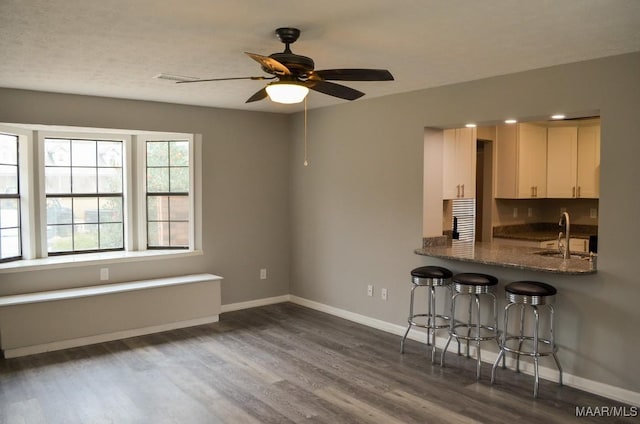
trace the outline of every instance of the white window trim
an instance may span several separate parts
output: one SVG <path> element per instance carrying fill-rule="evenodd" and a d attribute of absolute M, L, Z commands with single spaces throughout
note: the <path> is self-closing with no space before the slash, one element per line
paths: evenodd
<path fill-rule="evenodd" d="M 197 134 L 90 128 L 79 128 L 21 124 L 0 124 L 0 131 L 19 135 L 22 256 L 23 260 L 0 263 L 0 274 L 45 269 L 74 267 L 101 264 L 183 257 L 202 255 L 202 136 Z M 96 140 L 124 140 L 124 167 L 123 171 L 125 247 L 123 251 L 86 253 L 52 256 L 48 256 L 46 241 L 46 198 L 44 180 L 44 137 L 67 138 L 84 138 Z M 172 138 L 189 139 L 190 146 L 190 244 L 188 249 L 181 250 L 171 249 L 146 249 L 146 197 L 144 180 L 146 167 L 144 150 L 145 140 L 167 140 Z"/>

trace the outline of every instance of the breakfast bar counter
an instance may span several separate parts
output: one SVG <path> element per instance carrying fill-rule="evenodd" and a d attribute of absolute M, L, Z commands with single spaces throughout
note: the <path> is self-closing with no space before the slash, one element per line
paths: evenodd
<path fill-rule="evenodd" d="M 563 259 L 555 256 L 556 251 L 545 250 L 540 248 L 513 246 L 494 243 L 477 243 L 454 240 L 442 245 L 430 245 L 426 242 L 424 247 L 415 250 L 416 254 L 444 259 L 492 265 L 518 269 L 554 273 L 578 275 L 592 274 L 597 272 L 595 262 L 586 257 L 574 255 L 569 259 Z"/>

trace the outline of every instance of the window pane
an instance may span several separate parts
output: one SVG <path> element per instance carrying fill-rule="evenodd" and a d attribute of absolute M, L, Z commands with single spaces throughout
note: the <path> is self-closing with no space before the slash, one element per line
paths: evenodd
<path fill-rule="evenodd" d="M 100 141 L 97 146 L 98 158 L 98 167 L 122 167 L 122 143 L 113 141 Z"/>
<path fill-rule="evenodd" d="M 54 139 L 45 139 L 45 165 L 50 166 L 70 166 L 71 162 L 71 149 L 70 140 Z"/>
<path fill-rule="evenodd" d="M 99 200 L 99 221 L 102 223 L 120 223 L 118 227 L 122 228 L 123 215 L 122 208 L 122 198 L 118 197 L 101 197 Z"/>
<path fill-rule="evenodd" d="M 47 198 L 47 224 L 72 224 L 72 200 L 69 198 Z"/>
<path fill-rule="evenodd" d="M 84 223 L 98 223 L 98 197 L 73 197 L 73 221 L 75 224 Z"/>
<path fill-rule="evenodd" d="M 189 168 L 170 168 L 171 186 L 171 192 L 189 192 Z"/>
<path fill-rule="evenodd" d="M 169 166 L 169 149 L 168 142 L 146 142 L 147 150 L 147 166 Z"/>
<path fill-rule="evenodd" d="M 148 226 L 148 245 L 151 247 L 156 247 L 169 246 L 169 224 L 166 222 L 149 222 L 147 228 Z"/>
<path fill-rule="evenodd" d="M 189 166 L 189 146 L 187 141 L 174 141 L 170 143 L 170 157 L 169 166 Z"/>
<path fill-rule="evenodd" d="M 75 166 L 72 170 L 72 193 L 97 193 L 97 168 L 77 168 Z"/>
<path fill-rule="evenodd" d="M 18 167 L 10 165 L 0 165 L 0 193 L 9 194 L 18 194 Z M 5 158 L 0 158 L 1 161 Z"/>
<path fill-rule="evenodd" d="M 103 193 L 122 193 L 122 168 L 98 168 L 98 192 Z"/>
<path fill-rule="evenodd" d="M 189 217 L 189 196 L 171 196 L 169 199 L 170 204 L 169 209 L 170 213 L 169 218 L 172 221 L 188 221 Z"/>
<path fill-rule="evenodd" d="M 48 252 L 53 253 L 73 250 L 72 225 L 49 225 L 47 228 L 47 240 Z"/>
<path fill-rule="evenodd" d="M 72 154 L 71 152 L 72 161 L 71 163 L 73 167 L 80 166 L 96 166 L 96 141 L 92 140 L 73 140 L 72 143 Z"/>
<path fill-rule="evenodd" d="M 59 168 L 47 167 L 45 170 L 45 187 L 46 193 L 69 193 L 71 190 L 71 168 Z"/>
<path fill-rule="evenodd" d="M 169 172 L 168 168 L 147 168 L 147 192 L 169 192 Z"/>
<path fill-rule="evenodd" d="M 17 145 L 18 137 L 14 135 L 4 134 L 0 134 L 0 163 L 3 164 L 13 165 L 17 165 Z"/>
<path fill-rule="evenodd" d="M 19 227 L 19 203 L 18 199 L 0 199 L 0 228 Z"/>
<path fill-rule="evenodd" d="M 123 240 L 123 229 L 121 224 L 115 223 L 116 224 L 108 223 L 99 225 L 100 237 L 100 249 L 115 249 L 124 247 Z"/>
<path fill-rule="evenodd" d="M 184 222 L 170 222 L 170 245 L 176 247 L 184 247 L 188 246 L 189 241 L 188 234 L 188 223 Z"/>
<path fill-rule="evenodd" d="M 98 225 L 96 224 L 80 224 L 73 226 L 74 244 L 74 250 L 96 250 L 99 248 Z"/>
<path fill-rule="evenodd" d="M 11 228 L 9 229 L 0 229 L 0 259 L 13 258 L 21 256 L 19 228 Z"/>
<path fill-rule="evenodd" d="M 147 196 L 147 216 L 149 221 L 155 221 L 168 220 L 169 215 L 168 210 L 169 205 L 167 196 Z"/>

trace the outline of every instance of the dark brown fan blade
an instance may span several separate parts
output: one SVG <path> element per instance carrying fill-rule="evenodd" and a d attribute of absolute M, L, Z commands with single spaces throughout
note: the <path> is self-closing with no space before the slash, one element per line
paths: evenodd
<path fill-rule="evenodd" d="M 264 80 L 273 79 L 277 77 L 267 77 L 259 76 L 255 77 L 251 76 L 253 77 L 238 77 L 220 78 L 206 79 L 190 80 L 176 81 L 177 84 L 187 83 L 202 82 L 218 81 L 237 80 Z"/>
<path fill-rule="evenodd" d="M 329 95 L 340 98 L 348 100 L 355 100 L 363 96 L 365 93 L 359 91 L 346 86 L 330 82 L 319 80 L 309 80 L 302 83 L 310 89 Z"/>
<path fill-rule="evenodd" d="M 250 97 L 245 103 L 248 103 L 258 101 L 263 99 L 267 97 L 267 93 L 266 88 L 263 88 L 257 92 Z"/>
<path fill-rule="evenodd" d="M 351 81 L 387 81 L 394 80 L 394 78 L 388 70 L 378 69 L 330 69 L 326 70 L 321 70 L 313 71 L 308 79 L 334 80 Z"/>
<path fill-rule="evenodd" d="M 276 60 L 270 57 L 247 52 L 244 53 L 254 60 L 261 64 L 262 68 L 267 72 L 276 75 L 290 75 L 291 73 L 289 69 L 285 66 Z"/>

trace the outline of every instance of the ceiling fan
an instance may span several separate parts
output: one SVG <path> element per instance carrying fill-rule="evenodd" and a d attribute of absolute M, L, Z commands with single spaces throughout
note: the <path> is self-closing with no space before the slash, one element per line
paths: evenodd
<path fill-rule="evenodd" d="M 294 54 L 289 47 L 299 38 L 300 30 L 296 28 L 278 28 L 275 32 L 280 41 L 286 45 L 283 53 L 275 53 L 268 56 L 244 52 L 251 58 L 259 63 L 263 71 L 274 76 L 238 77 L 203 79 L 179 81 L 176 83 L 188 83 L 247 79 L 254 80 L 275 80 L 251 96 L 245 103 L 249 103 L 261 100 L 269 96 L 272 101 L 283 103 L 299 103 L 304 99 L 310 89 L 321 93 L 351 101 L 361 97 L 366 93 L 331 81 L 389 81 L 394 79 L 392 75 L 388 70 L 380 69 L 338 69 L 314 70 L 315 63 L 310 57 Z"/>

